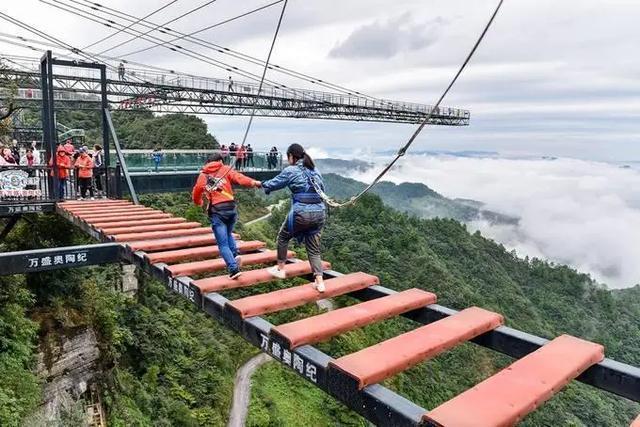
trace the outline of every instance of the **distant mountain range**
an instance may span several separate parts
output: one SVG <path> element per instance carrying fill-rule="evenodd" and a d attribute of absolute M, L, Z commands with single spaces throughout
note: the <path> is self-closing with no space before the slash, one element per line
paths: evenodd
<path fill-rule="evenodd" d="M 440 194 L 421 183 L 403 183 L 399 184 L 383 181 L 374 187 L 371 191 L 379 196 L 385 204 L 398 210 L 412 214 L 422 218 L 451 218 L 464 223 L 476 220 L 485 220 L 495 224 L 517 224 L 519 219 L 484 209 L 484 204 L 479 201 L 467 199 L 450 199 Z M 364 172 L 374 165 L 363 161 L 354 161 L 334 159 L 320 159 L 315 162 L 323 173 L 327 193 L 334 198 L 346 200 L 362 191 L 368 185 L 362 182 L 342 176 L 355 171 Z"/>

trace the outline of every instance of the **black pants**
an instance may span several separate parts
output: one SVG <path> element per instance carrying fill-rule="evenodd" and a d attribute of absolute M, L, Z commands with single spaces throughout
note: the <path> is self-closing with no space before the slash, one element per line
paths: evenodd
<path fill-rule="evenodd" d="M 102 178 L 102 173 L 98 171 L 95 175 L 95 186 L 97 190 L 97 191 L 101 192 L 103 191 Z"/>
<path fill-rule="evenodd" d="M 90 177 L 86 178 L 79 178 L 79 181 L 81 193 L 81 197 L 84 198 L 86 197 L 87 189 L 89 190 L 91 198 L 92 197 L 94 197 L 94 193 L 92 183 L 92 179 L 93 178 Z"/>
<path fill-rule="evenodd" d="M 310 236 L 305 236 L 304 241 L 308 257 L 314 276 L 322 276 L 321 247 L 321 230 L 324 225 L 326 216 L 324 211 L 316 212 L 300 212 L 294 214 L 294 234 L 288 230 L 287 218 L 283 223 L 278 234 L 277 241 L 277 251 L 278 261 L 282 262 L 286 260 L 289 241 L 293 238 L 295 233 L 308 231 L 314 229 L 319 229 L 319 232 Z"/>

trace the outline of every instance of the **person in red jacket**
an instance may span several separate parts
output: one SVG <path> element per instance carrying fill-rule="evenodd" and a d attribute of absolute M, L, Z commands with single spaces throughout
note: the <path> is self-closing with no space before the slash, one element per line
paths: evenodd
<path fill-rule="evenodd" d="M 58 171 L 58 176 L 59 180 L 58 182 L 59 196 L 62 200 L 64 197 L 65 189 L 67 180 L 69 175 L 69 170 L 71 167 L 71 161 L 66 151 L 63 146 L 58 146 L 56 156 L 56 163 Z M 50 159 L 49 166 L 53 166 L 53 159 Z M 54 172 L 52 169 L 50 175 L 54 177 Z"/>
<path fill-rule="evenodd" d="M 192 192 L 192 198 L 194 203 L 205 208 L 212 224 L 212 229 L 221 255 L 224 260 L 231 278 L 238 278 L 241 274 L 237 247 L 233 235 L 233 230 L 238 217 L 237 208 L 232 185 L 235 184 L 247 187 L 260 187 L 261 183 L 246 176 L 234 170 L 232 166 L 224 165 L 220 153 L 214 153 L 209 158 L 207 164 L 203 167 Z"/>
<path fill-rule="evenodd" d="M 75 166 L 78 171 L 79 182 L 81 193 L 80 200 L 86 198 L 87 188 L 89 191 L 91 200 L 94 200 L 94 194 L 92 182 L 94 164 L 92 159 L 89 155 L 86 148 L 82 147 L 79 155 L 75 162 Z"/>

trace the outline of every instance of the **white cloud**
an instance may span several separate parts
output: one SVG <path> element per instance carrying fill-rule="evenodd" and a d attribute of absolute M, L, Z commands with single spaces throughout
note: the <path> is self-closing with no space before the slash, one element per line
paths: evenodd
<path fill-rule="evenodd" d="M 535 256 L 570 265 L 613 287 L 627 287 L 640 283 L 640 192 L 640 172 L 610 164 L 570 159 L 544 160 L 531 160 L 492 158 L 466 158 L 410 155 L 390 174 L 389 179 L 395 182 L 412 181 L 422 182 L 448 197 L 472 198 L 487 203 L 487 208 L 519 217 L 521 222 L 516 226 L 495 226 L 482 222 L 471 224 L 485 235 L 517 250 L 520 255 Z M 369 182 L 376 170 L 356 178 Z"/>

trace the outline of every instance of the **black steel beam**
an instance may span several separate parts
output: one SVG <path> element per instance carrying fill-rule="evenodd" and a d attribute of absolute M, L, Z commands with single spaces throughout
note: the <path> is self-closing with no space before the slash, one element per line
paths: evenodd
<path fill-rule="evenodd" d="M 0 233 L 0 242 L 2 242 L 7 236 L 15 226 L 21 218 L 21 214 L 14 214 L 8 218 L 7 222 L 4 227 Z"/>
<path fill-rule="evenodd" d="M 121 262 L 123 245 L 114 243 L 102 243 L 98 244 L 64 247 L 0 253 L 0 275 L 22 274 L 98 265 Z"/>

